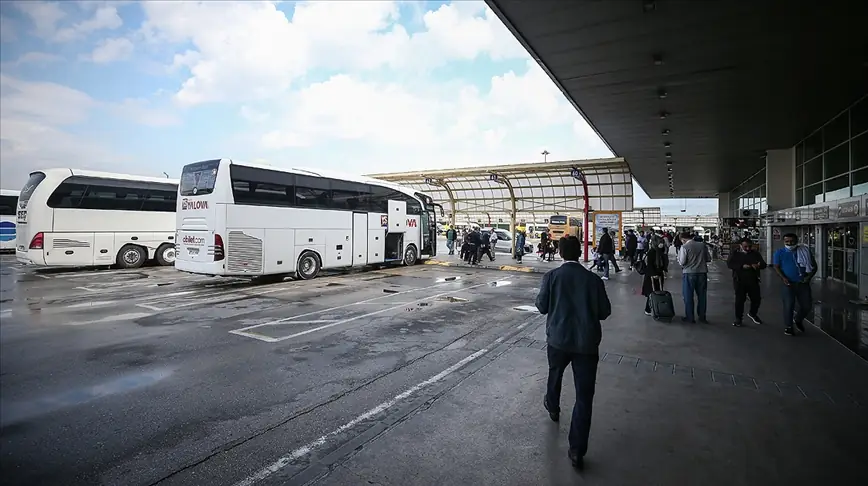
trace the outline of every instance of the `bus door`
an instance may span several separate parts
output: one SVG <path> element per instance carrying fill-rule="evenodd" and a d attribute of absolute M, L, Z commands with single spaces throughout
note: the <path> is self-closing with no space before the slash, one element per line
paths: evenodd
<path fill-rule="evenodd" d="M 436 217 L 434 213 L 426 210 L 421 212 L 421 221 L 422 245 L 421 254 L 424 254 L 432 256 L 436 256 Z"/>

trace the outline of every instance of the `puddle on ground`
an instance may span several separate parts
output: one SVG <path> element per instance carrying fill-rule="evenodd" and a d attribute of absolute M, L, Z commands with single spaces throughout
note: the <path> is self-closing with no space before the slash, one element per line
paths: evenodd
<path fill-rule="evenodd" d="M 452 296 L 442 296 L 437 298 L 437 300 L 455 303 L 459 303 L 468 302 L 468 299 L 461 298 Z"/>
<path fill-rule="evenodd" d="M 73 406 L 81 405 L 97 399 L 145 387 L 162 380 L 172 374 L 173 369 L 163 368 L 128 375 L 99 384 L 70 390 L 59 394 L 28 401 L 8 404 L 3 406 L 3 415 L 1 423 L 3 427 L 38 416 Z"/>
<path fill-rule="evenodd" d="M 490 282 L 488 285 L 491 287 L 499 287 L 511 285 L 513 283 L 510 281 L 493 281 L 495 282 Z"/>
<path fill-rule="evenodd" d="M 519 306 L 513 307 L 513 310 L 516 310 L 524 312 L 528 312 L 539 313 L 538 309 L 534 306 L 528 305 L 523 305 Z"/>

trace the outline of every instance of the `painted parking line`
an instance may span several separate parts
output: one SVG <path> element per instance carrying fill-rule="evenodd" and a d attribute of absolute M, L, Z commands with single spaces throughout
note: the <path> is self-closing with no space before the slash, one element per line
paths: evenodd
<path fill-rule="evenodd" d="M 470 290 L 476 288 L 489 285 L 488 282 L 428 296 L 405 303 L 396 304 L 386 308 L 339 320 L 310 329 L 277 338 L 263 335 L 257 332 L 249 332 L 254 329 L 279 325 L 285 323 L 293 324 L 297 319 L 316 314 L 325 314 L 335 310 L 382 299 L 392 296 L 431 289 L 443 285 L 441 284 L 399 292 L 356 302 L 286 318 L 267 323 L 259 324 L 229 331 L 230 333 L 271 343 L 279 342 L 313 333 L 322 330 L 398 309 L 411 304 L 415 304 L 447 295 Z"/>
<path fill-rule="evenodd" d="M 484 348 L 463 359 L 437 374 L 413 386 L 389 400 L 384 402 L 356 417 L 341 426 L 311 442 L 288 453 L 252 475 L 238 482 L 233 486 L 250 486 L 268 477 L 326 444 L 331 439 L 349 430 L 363 422 L 381 414 L 425 388 L 438 382 L 489 352 L 490 348 Z"/>

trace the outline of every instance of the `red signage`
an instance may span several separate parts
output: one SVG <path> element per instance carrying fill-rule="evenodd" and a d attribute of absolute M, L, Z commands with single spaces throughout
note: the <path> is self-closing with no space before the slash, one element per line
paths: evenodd
<path fill-rule="evenodd" d="M 417 227 L 417 221 L 414 219 L 408 219 L 407 222 L 407 227 Z"/>
<path fill-rule="evenodd" d="M 384 227 L 388 227 L 388 215 L 381 215 L 381 226 Z"/>

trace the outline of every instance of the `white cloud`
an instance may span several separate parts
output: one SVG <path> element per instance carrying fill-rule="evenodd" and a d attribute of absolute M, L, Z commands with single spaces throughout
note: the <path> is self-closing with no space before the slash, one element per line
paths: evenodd
<path fill-rule="evenodd" d="M 16 60 L 10 63 L 17 66 L 29 64 L 45 65 L 51 63 L 61 61 L 63 58 L 59 55 L 35 51 L 23 54 Z"/>
<path fill-rule="evenodd" d="M 25 2 L 15 2 L 16 7 L 30 19 L 34 25 L 35 34 L 42 39 L 57 42 L 68 42 L 81 39 L 90 34 L 102 30 L 111 30 L 120 28 L 123 24 L 116 7 L 107 3 L 96 5 L 91 17 L 58 29 L 58 24 L 69 16 L 59 2 L 33 1 Z"/>
<path fill-rule="evenodd" d="M 173 113 L 169 111 L 152 107 L 150 103 L 144 99 L 127 99 L 120 103 L 109 105 L 109 109 L 117 116 L 121 117 L 142 125 L 157 127 L 173 126 L 181 123 L 181 120 Z"/>
<path fill-rule="evenodd" d="M 121 155 L 112 154 L 93 140 L 69 133 L 62 127 L 83 122 L 99 104 L 86 94 L 70 88 L 52 83 L 26 82 L 6 75 L 0 74 L 0 157 L 0 179 L 4 188 L 20 189 L 31 170 L 50 167 L 80 167 L 96 169 L 110 169 L 114 164 L 125 161 Z"/>
<path fill-rule="evenodd" d="M 59 3 L 43 1 L 28 1 L 26 2 L 15 2 L 14 5 L 23 13 L 28 16 L 34 25 L 36 35 L 44 39 L 52 38 L 56 33 L 57 29 L 57 25 L 66 15 Z"/>
<path fill-rule="evenodd" d="M 111 38 L 100 41 L 96 47 L 88 57 L 92 62 L 102 64 L 128 59 L 132 56 L 134 49 L 133 43 L 128 38 Z"/>
<path fill-rule="evenodd" d="M 316 69 L 352 72 L 387 66 L 397 68 L 430 69 L 456 59 L 471 60 L 485 53 L 496 59 L 521 58 L 527 55 L 510 33 L 482 2 L 457 2 L 424 14 L 423 21 L 427 30 L 411 36 L 397 21 L 399 14 L 397 2 L 373 2 L 360 0 L 349 2 L 298 2 L 291 20 L 271 2 L 147 2 L 143 4 L 147 19 L 142 29 L 145 38 L 155 42 L 190 43 L 196 48 L 175 55 L 172 66 L 189 68 L 190 75 L 176 94 L 177 101 L 185 105 L 215 102 L 244 101 L 266 99 L 285 92 L 296 80 Z"/>

